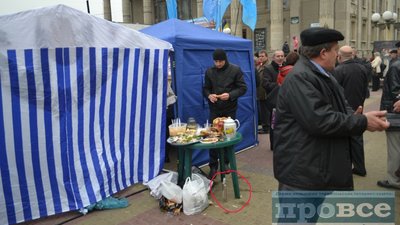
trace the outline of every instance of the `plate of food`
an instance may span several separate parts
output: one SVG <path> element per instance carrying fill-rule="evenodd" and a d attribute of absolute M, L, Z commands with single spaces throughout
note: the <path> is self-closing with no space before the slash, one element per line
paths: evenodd
<path fill-rule="evenodd" d="M 177 146 L 193 144 L 199 142 L 199 138 L 197 136 L 185 134 L 179 136 L 169 137 L 167 140 L 167 142 L 173 145 L 179 145 Z"/>
<path fill-rule="evenodd" d="M 208 137 L 210 138 L 205 138 L 200 140 L 201 143 L 206 144 L 214 143 L 219 141 L 219 139 L 215 137 Z"/>

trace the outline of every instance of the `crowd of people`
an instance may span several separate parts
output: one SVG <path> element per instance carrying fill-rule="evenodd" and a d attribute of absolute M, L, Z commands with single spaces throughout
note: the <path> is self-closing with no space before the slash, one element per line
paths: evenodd
<path fill-rule="evenodd" d="M 372 59 L 358 58 L 356 48 L 347 45 L 339 47 L 338 41 L 344 40 L 343 34 L 335 30 L 322 28 L 312 28 L 304 30 L 301 34 L 301 47 L 288 52 L 288 43 L 284 43 L 281 50 L 273 51 L 270 63 L 265 50 L 255 54 L 256 72 L 257 79 L 261 81 L 257 87 L 257 101 L 259 109 L 259 134 L 270 133 L 270 149 L 274 151 L 274 171 L 280 190 L 354 190 L 352 174 L 366 177 L 367 171 L 365 166 L 363 132 L 367 130 L 372 131 L 386 131 L 388 147 L 388 170 L 387 179 L 378 181 L 377 185 L 388 188 L 400 189 L 400 129 L 390 125 L 385 117 L 389 116 L 395 119 L 397 115 L 386 114 L 400 112 L 400 63 L 397 57 L 398 48 L 390 50 L 390 60 L 385 63 L 379 52 L 374 52 Z M 372 91 L 377 91 L 381 86 L 383 79 L 383 90 L 380 111 L 363 112 L 364 102 L 369 96 L 369 84 L 372 80 Z M 268 113 L 263 113 L 263 108 L 267 109 Z M 395 47 L 400 48 L 400 41 Z"/>

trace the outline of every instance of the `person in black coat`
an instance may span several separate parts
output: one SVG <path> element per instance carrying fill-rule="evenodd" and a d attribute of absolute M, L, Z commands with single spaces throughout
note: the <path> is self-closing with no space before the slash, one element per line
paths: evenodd
<path fill-rule="evenodd" d="M 353 111 L 357 111 L 359 107 L 363 108 L 366 95 L 368 88 L 368 72 L 365 66 L 361 64 L 356 62 L 353 58 L 353 49 L 349 46 L 344 46 L 339 49 L 338 58 L 339 65 L 335 68 L 334 72 L 334 76 L 338 82 L 344 89 L 344 95 L 347 101 L 351 107 Z M 363 139 L 362 135 L 358 136 L 352 136 L 352 152 L 353 173 L 362 176 L 366 175 L 364 152 Z"/>
<path fill-rule="evenodd" d="M 236 115 L 238 100 L 239 97 L 245 94 L 247 87 L 243 77 L 243 73 L 239 66 L 229 63 L 227 56 L 224 50 L 220 49 L 216 49 L 213 54 L 214 66 L 208 69 L 205 74 L 203 90 L 203 94 L 208 100 L 210 112 L 209 118 L 211 123 L 216 117 L 230 117 L 235 120 Z M 215 149 L 209 151 L 210 160 L 209 164 L 210 168 L 209 178 L 212 178 L 218 169 L 218 151 Z M 225 168 L 229 170 L 229 161 L 226 153 L 224 161 L 226 165 Z"/>
<path fill-rule="evenodd" d="M 274 174 L 279 183 L 279 190 L 354 190 L 353 184 L 350 136 L 361 135 L 365 130 L 374 131 L 381 131 L 389 128 L 389 123 L 383 120 L 387 112 L 382 111 L 374 111 L 355 115 L 346 103 L 343 90 L 331 73 L 335 66 L 339 41 L 344 39 L 343 35 L 336 30 L 323 28 L 308 28 L 300 34 L 302 45 L 300 50 L 301 56 L 290 73 L 286 77 L 284 82 L 279 91 L 276 109 L 276 124 L 274 132 L 275 137 L 274 148 Z"/>
<path fill-rule="evenodd" d="M 284 52 L 280 50 L 276 50 L 278 51 L 275 51 L 272 57 L 272 63 L 266 66 L 263 72 L 262 86 L 265 90 L 267 95 L 266 101 L 267 105 L 267 109 L 269 112 L 269 116 L 270 124 L 271 125 L 272 115 L 272 110 L 275 106 L 275 100 L 271 99 L 272 95 L 270 94 L 274 93 L 274 89 L 279 87 L 278 86 L 277 79 L 279 73 L 279 69 L 284 63 L 285 58 L 284 53 Z M 273 150 L 273 130 L 271 126 L 270 125 L 269 129 L 270 146 L 270 150 Z"/>
<path fill-rule="evenodd" d="M 387 178 L 384 180 L 377 181 L 377 185 L 382 187 L 396 189 L 400 190 L 400 177 L 397 175 L 400 175 L 400 131 L 399 127 L 393 127 L 395 128 L 388 129 L 386 133 L 387 143 L 388 158 L 387 159 Z M 391 62 L 387 73 L 384 80 L 383 86 L 383 90 L 381 99 L 381 103 L 380 110 L 386 110 L 391 113 L 396 113 L 400 113 L 400 60 L 398 59 L 395 61 Z M 396 47 L 400 50 L 400 42 L 396 43 Z M 400 115 L 393 114 L 391 115 L 398 118 Z"/>

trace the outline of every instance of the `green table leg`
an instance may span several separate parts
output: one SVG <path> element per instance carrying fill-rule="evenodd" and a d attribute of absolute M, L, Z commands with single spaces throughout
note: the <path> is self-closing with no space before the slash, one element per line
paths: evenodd
<path fill-rule="evenodd" d="M 229 157 L 231 169 L 237 171 L 237 168 L 235 155 L 233 146 L 231 146 L 227 148 L 227 153 Z M 234 188 L 234 192 L 235 198 L 240 199 L 240 192 L 239 188 L 238 177 L 237 173 L 234 172 L 230 174 L 232 175 L 232 180 Z"/>
<path fill-rule="evenodd" d="M 192 149 L 186 148 L 188 149 L 184 149 L 185 153 L 184 162 L 184 175 L 183 177 L 184 181 L 182 182 L 185 182 L 187 177 L 191 177 L 192 158 Z"/>
<path fill-rule="evenodd" d="M 224 153 L 225 149 L 223 148 L 219 148 L 221 149 L 218 149 L 219 156 L 220 170 L 221 172 L 225 171 Z M 221 177 L 221 182 L 223 182 L 224 177 L 225 179 L 225 174 L 221 174 L 220 179 Z"/>
<path fill-rule="evenodd" d="M 184 173 L 184 169 L 185 153 L 184 149 L 181 147 L 177 147 L 178 149 L 178 159 L 177 163 L 178 171 L 178 185 L 182 187 L 184 183 L 184 178 L 183 180 Z"/>

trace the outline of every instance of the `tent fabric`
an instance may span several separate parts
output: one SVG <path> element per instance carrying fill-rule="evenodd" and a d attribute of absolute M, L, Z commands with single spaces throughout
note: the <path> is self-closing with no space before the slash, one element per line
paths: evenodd
<path fill-rule="evenodd" d="M 165 117 L 168 55 L 172 46 L 168 43 L 61 5 L 0 17 L 0 197 L 0 224 L 13 224 L 58 213 L 79 209 L 105 198 L 135 183 L 149 181 L 159 173 L 163 165 L 165 143 L 161 141 L 165 134 Z"/>
<path fill-rule="evenodd" d="M 173 45 L 174 49 L 175 66 L 174 75 L 175 92 L 178 96 L 177 107 L 177 114 L 184 122 L 190 117 L 194 117 L 199 124 L 205 124 L 209 116 L 209 111 L 207 99 L 203 97 L 202 90 L 206 68 L 213 66 L 212 52 L 217 48 L 223 48 L 227 53 L 229 62 L 240 66 L 244 74 L 244 79 L 247 85 L 248 89 L 245 95 L 239 98 L 237 116 L 242 126 L 237 130 L 243 134 L 243 141 L 236 146 L 237 151 L 253 146 L 257 143 L 256 123 L 257 119 L 257 114 L 255 84 L 255 72 L 253 62 L 252 43 L 250 40 L 239 38 L 196 25 L 176 19 L 171 19 L 140 30 L 142 32 L 169 42 Z M 199 151 L 193 152 L 193 164 L 198 165 L 208 163 L 208 151 Z"/>

